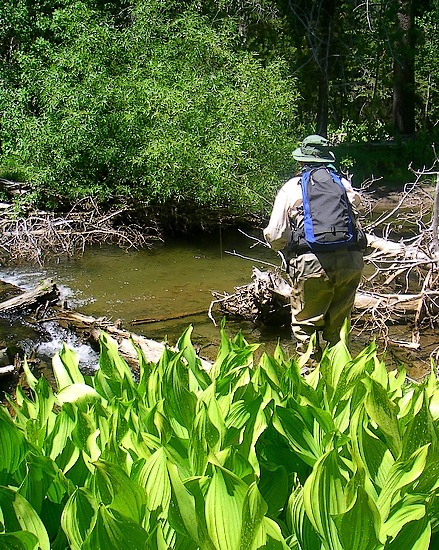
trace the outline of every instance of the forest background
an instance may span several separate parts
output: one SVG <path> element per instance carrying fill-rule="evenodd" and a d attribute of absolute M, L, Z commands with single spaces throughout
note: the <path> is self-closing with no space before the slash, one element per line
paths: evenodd
<path fill-rule="evenodd" d="M 200 209 L 207 213 L 224 209 L 231 212 L 267 212 L 279 185 L 296 169 L 290 154 L 304 136 L 316 132 L 331 138 L 344 169 L 354 172 L 356 184 L 373 174 L 389 182 L 405 183 L 409 165 L 426 166 L 435 158 L 434 144 L 438 135 L 439 33 L 439 0 L 131 0 L 4 0 L 0 6 L 0 178 L 26 183 L 27 192 L 17 196 L 17 208 L 69 209 L 73 202 L 90 195 L 102 205 L 127 204 L 165 209 Z M 0 184 L 0 201 L 7 197 Z"/>

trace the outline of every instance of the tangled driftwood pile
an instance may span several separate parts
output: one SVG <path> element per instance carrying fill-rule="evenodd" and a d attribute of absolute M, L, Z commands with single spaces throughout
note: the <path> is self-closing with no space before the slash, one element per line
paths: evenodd
<path fill-rule="evenodd" d="M 365 219 L 363 223 L 368 239 L 368 247 L 365 257 L 364 277 L 357 293 L 353 315 L 353 324 L 357 329 L 382 338 L 387 343 L 389 339 L 388 325 L 401 323 L 409 325 L 411 335 L 409 339 L 398 342 L 399 345 L 414 349 L 419 348 L 421 332 L 427 327 L 436 327 L 439 323 L 439 252 L 438 237 L 439 173 L 434 172 L 437 178 L 436 187 L 426 186 L 421 180 L 432 173 L 424 171 L 417 174 L 415 183 L 407 185 L 392 208 L 383 207 L 382 202 L 363 190 L 366 206 Z M 282 268 L 263 271 L 253 268 L 252 283 L 236 288 L 233 294 L 215 292 L 208 314 L 215 323 L 214 310 L 219 309 L 222 314 L 232 315 L 268 325 L 276 322 L 287 323 L 289 318 L 289 304 L 290 284 L 288 276 Z"/>
<path fill-rule="evenodd" d="M 86 247 L 92 244 L 115 244 L 125 249 L 147 247 L 153 242 L 160 239 L 157 227 L 141 227 L 135 224 L 125 224 L 121 222 L 126 209 L 122 208 L 104 212 L 90 197 L 77 202 L 66 214 L 61 215 L 50 212 L 38 211 L 17 214 L 13 205 L 8 203 L 0 203 L 0 265 L 3 256 L 10 263 L 26 263 L 43 266 L 50 259 L 62 257 L 73 257 L 83 253 Z"/>

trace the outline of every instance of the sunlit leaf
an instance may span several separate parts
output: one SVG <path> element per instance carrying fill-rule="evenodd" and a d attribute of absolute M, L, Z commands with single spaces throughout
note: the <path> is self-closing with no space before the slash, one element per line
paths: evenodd
<path fill-rule="evenodd" d="M 430 453 L 436 454 L 437 444 L 437 429 L 434 425 L 431 415 L 427 396 L 425 392 L 420 393 L 420 401 L 421 405 L 417 411 L 415 410 L 413 415 L 409 423 L 404 432 L 402 444 L 403 443 L 402 458 L 407 458 L 420 447 L 427 444 L 431 445 Z"/>
<path fill-rule="evenodd" d="M 264 516 L 267 512 L 268 508 L 257 487 L 256 483 L 254 483 L 248 488 L 243 505 L 242 527 L 240 539 L 239 550 L 251 550 L 255 547 L 254 542 L 261 527 Z"/>
<path fill-rule="evenodd" d="M 355 498 L 348 509 L 344 513 L 334 516 L 334 520 L 337 526 L 339 537 L 343 548 L 355 548 L 355 550 L 375 550 L 383 547 L 378 537 L 380 531 L 381 523 L 380 515 L 375 503 L 362 487 L 358 487 Z"/>
<path fill-rule="evenodd" d="M 228 550 L 238 547 L 241 536 L 243 512 L 244 504 L 248 488 L 247 485 L 236 476 L 221 467 L 213 466 L 213 473 L 206 496 L 205 511 L 207 527 L 209 535 L 217 550 Z"/>
<path fill-rule="evenodd" d="M 168 461 L 168 469 L 170 478 L 172 485 L 172 502 L 170 518 L 176 529 L 184 529 L 190 539 L 196 543 L 201 548 L 207 550 L 217 550 L 209 537 L 205 521 L 204 508 L 197 507 L 196 499 L 184 485 L 179 475 L 177 467 Z"/>
<path fill-rule="evenodd" d="M 0 550 L 35 550 L 38 544 L 38 540 L 36 536 L 30 532 L 24 531 L 20 531 L 13 533 L 0 533 Z"/>
<path fill-rule="evenodd" d="M 59 356 L 63 364 L 67 370 L 69 375 L 71 379 L 74 384 L 84 384 L 84 378 L 80 370 L 79 365 L 79 358 L 76 352 L 71 349 L 64 343 L 59 353 Z"/>
<path fill-rule="evenodd" d="M 139 486 L 136 482 L 129 478 L 127 474 L 116 464 L 106 461 L 100 460 L 93 463 L 97 469 L 93 481 L 94 495 L 99 502 L 102 502 L 113 510 L 117 511 L 120 515 L 130 519 L 134 522 L 140 524 L 145 515 L 145 511 L 147 496 L 144 489 Z"/>
<path fill-rule="evenodd" d="M 85 384 L 76 383 L 68 386 L 61 390 L 57 395 L 58 400 L 61 404 L 69 402 L 78 404 L 79 407 L 83 404 L 87 405 L 88 403 L 92 403 L 94 400 L 99 401 L 101 400 L 101 396 L 91 387 Z"/>
<path fill-rule="evenodd" d="M 399 550 L 405 548 L 412 550 L 433 550 L 431 543 L 432 527 L 425 514 L 421 519 L 405 523 L 394 539 L 386 543 L 385 550 Z"/>
<path fill-rule="evenodd" d="M 389 471 L 388 477 L 378 498 L 377 505 L 384 520 L 388 517 L 394 496 L 397 492 L 420 477 L 424 469 L 426 463 L 428 452 L 428 444 L 419 449 L 406 460 L 396 461 Z"/>
<path fill-rule="evenodd" d="M 12 473 L 14 473 L 23 461 L 25 457 L 29 447 L 23 434 L 14 424 L 6 409 L 0 406 L 0 421 L 1 425 L 0 434 L 0 470 L 6 470 Z"/>
<path fill-rule="evenodd" d="M 71 496 L 65 506 L 61 518 L 61 526 L 69 541 L 72 550 L 81 550 L 91 527 L 94 523 L 98 507 L 98 501 L 92 497 L 91 493 L 79 487 Z"/>
<path fill-rule="evenodd" d="M 208 374 L 201 366 L 201 362 L 194 349 L 191 339 L 191 335 L 194 327 L 190 324 L 187 329 L 182 334 L 177 343 L 177 348 L 183 352 L 183 357 L 187 360 L 188 367 L 193 374 L 201 389 L 205 389 L 212 382 Z M 191 392 L 196 388 L 190 387 Z"/>
<path fill-rule="evenodd" d="M 303 487 L 298 487 L 290 496 L 288 504 L 288 508 L 287 523 L 291 524 L 291 529 L 297 539 L 299 546 L 299 548 L 320 550 L 322 547 L 322 540 L 311 523 L 306 513 L 303 500 Z"/>
<path fill-rule="evenodd" d="M 368 391 L 365 402 L 367 412 L 372 420 L 379 426 L 386 438 L 395 459 L 399 456 L 402 446 L 401 435 L 397 415 L 397 407 L 393 401 L 391 401 L 384 387 L 373 379 L 370 378 L 366 380 L 366 384 Z"/>
<path fill-rule="evenodd" d="M 145 492 L 148 509 L 152 511 L 161 508 L 165 513 L 168 509 L 171 497 L 171 485 L 168 473 L 166 451 L 161 447 L 150 456 L 145 462 L 142 468 L 137 471 L 135 480 L 138 485 L 143 488 Z"/>
<path fill-rule="evenodd" d="M 105 375 L 114 380 L 120 380 L 125 377 L 130 380 L 132 379 L 132 374 L 126 362 L 118 352 L 118 346 L 116 340 L 114 339 L 103 331 L 101 331 L 99 338 L 101 346 L 99 365 Z"/>
<path fill-rule="evenodd" d="M 409 496 L 402 499 L 392 508 L 388 518 L 383 525 L 381 531 L 382 535 L 389 537 L 394 539 L 404 526 L 409 523 L 421 520 L 426 516 L 426 507 L 421 497 L 413 496 L 413 499 Z"/>
<path fill-rule="evenodd" d="M 304 485 L 303 492 L 304 504 L 306 512 L 314 528 L 325 541 L 331 550 L 343 550 L 333 518 L 346 512 L 347 506 L 345 495 L 345 488 L 347 483 L 343 465 L 336 448 L 323 455 L 315 464 L 312 473 L 307 479 Z"/>
<path fill-rule="evenodd" d="M 277 407 L 273 416 L 273 425 L 288 441 L 294 451 L 311 467 L 322 453 L 319 441 L 315 438 L 314 429 L 315 418 L 313 416 L 310 407 L 304 407 L 294 403 L 294 409 L 292 405 L 289 409 L 282 407 Z"/>
<path fill-rule="evenodd" d="M 37 538 L 40 550 L 50 550 L 50 544 L 48 534 L 44 525 L 37 513 L 27 500 L 16 491 L 5 487 L 0 487 L 0 507 L 2 518 L 1 522 L 4 526 L 5 532 L 15 532 L 21 530 L 31 533 Z"/>
<path fill-rule="evenodd" d="M 147 549 L 148 533 L 139 525 L 121 518 L 115 513 L 104 506 L 100 504 L 97 514 L 96 520 L 88 536 L 82 546 L 82 550 L 95 550 L 98 548 L 103 548 L 122 550 L 138 550 Z"/>

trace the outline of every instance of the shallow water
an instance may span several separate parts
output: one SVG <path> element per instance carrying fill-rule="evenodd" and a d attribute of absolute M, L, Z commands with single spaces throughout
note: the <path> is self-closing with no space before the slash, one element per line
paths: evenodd
<path fill-rule="evenodd" d="M 74 260 L 61 259 L 43 269 L 26 267 L 0 267 L 0 279 L 14 284 L 24 289 L 34 288 L 43 278 L 52 278 L 61 292 L 61 299 L 66 301 L 69 308 L 96 317 L 104 316 L 114 321 L 121 319 L 123 328 L 158 341 L 168 341 L 172 346 L 189 324 L 193 325 L 192 341 L 202 357 L 213 360 L 216 356 L 219 340 L 219 328 L 207 317 L 213 291 L 232 293 L 235 287 L 248 284 L 251 280 L 253 266 L 264 269 L 267 263 L 278 266 L 281 261 L 276 253 L 235 230 L 213 234 L 203 234 L 195 239 L 171 239 L 151 250 L 142 250 L 125 252 L 116 246 L 95 247 L 87 250 L 81 258 Z M 38 357 L 51 358 L 65 342 L 78 353 L 81 364 L 90 367 L 96 366 L 98 357 L 91 349 L 55 325 L 45 323 L 46 333 L 43 337 L 31 327 L 0 318 L 0 340 L 19 345 L 27 355 L 34 353 Z M 279 341 L 289 355 L 294 347 L 289 327 L 262 327 L 246 321 L 229 319 L 226 324 L 226 332 L 233 337 L 240 329 L 249 342 L 263 344 L 263 348 L 271 352 Z M 355 356 L 374 335 L 353 333 L 351 349 Z M 413 377 L 418 378 L 429 368 L 429 362 L 424 360 L 419 366 L 413 368 Z M 393 331 L 403 339 L 407 339 L 407 327 L 394 327 Z M 401 361 L 416 364 L 417 355 L 409 352 Z M 436 336 L 433 331 L 429 341 L 433 351 L 436 342 Z M 213 312 L 218 324 L 221 320 L 221 315 L 215 308 Z M 261 235 L 255 232 L 255 237 L 260 239 Z"/>
<path fill-rule="evenodd" d="M 193 341 L 204 357 L 212 359 L 216 356 L 219 330 L 208 316 L 213 291 L 232 293 L 236 286 L 250 283 L 253 266 L 263 269 L 266 262 L 279 266 L 279 256 L 238 231 L 230 231 L 202 236 L 196 239 L 171 239 L 151 250 L 137 250 L 126 252 L 115 246 L 96 247 L 87 250 L 81 258 L 74 260 L 61 260 L 42 269 L 23 266 L 0 268 L 0 279 L 26 289 L 34 288 L 42 279 L 52 278 L 60 290 L 62 300 L 66 301 L 69 308 L 97 317 L 104 316 L 114 321 L 120 319 L 124 328 L 153 339 L 174 344 L 189 324 L 193 324 Z M 40 354 L 51 356 L 59 349 L 65 340 L 81 354 L 83 361 L 88 361 L 86 351 L 72 337 L 50 326 L 48 339 L 35 344 L 31 328 L 10 326 L 9 320 L 0 321 L 0 338 L 6 340 L 13 338 L 29 353 L 32 346 Z M 281 338 L 287 348 L 292 344 L 288 328 L 271 330 L 243 321 L 229 320 L 226 331 L 232 336 L 241 329 L 250 342 L 264 342 L 272 349 Z M 221 322 L 221 314 L 214 309 L 215 321 Z M 151 322 L 139 323 L 143 319 Z"/>

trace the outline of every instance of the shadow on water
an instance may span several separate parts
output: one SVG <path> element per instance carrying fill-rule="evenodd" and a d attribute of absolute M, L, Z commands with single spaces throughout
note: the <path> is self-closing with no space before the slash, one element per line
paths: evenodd
<path fill-rule="evenodd" d="M 260 245 L 255 246 L 255 241 L 236 230 L 214 234 L 203 234 L 195 239 L 173 239 L 151 250 L 136 250 L 125 252 L 114 245 L 88 249 L 81 258 L 74 260 L 63 259 L 42 269 L 15 267 L 0 268 L 0 279 L 10 282 L 24 289 L 34 288 L 40 281 L 48 277 L 54 280 L 69 308 L 94 317 L 106 317 L 113 321 L 121 320 L 123 328 L 158 341 L 166 341 L 173 345 L 189 324 L 193 325 L 192 340 L 200 355 L 211 360 L 215 359 L 219 344 L 220 332 L 208 316 L 213 291 L 232 293 L 235 287 L 248 284 L 251 280 L 253 266 L 263 269 L 266 263 L 278 266 L 280 261 L 276 253 Z M 31 326 L 15 323 L 11 324 L 9 319 L 0 319 L 0 342 L 12 342 L 20 346 L 26 354 L 41 357 L 48 363 L 64 341 L 78 352 L 81 365 L 91 368 L 97 366 L 97 354 L 54 324 L 45 324 L 46 332 L 42 335 Z M 279 341 L 286 354 L 291 355 L 294 347 L 289 326 L 273 327 L 256 326 L 251 322 L 229 318 L 226 324 L 226 332 L 233 337 L 240 330 L 249 343 L 261 343 L 264 350 L 272 352 Z M 357 354 L 368 342 L 368 336 L 355 335 L 352 341 L 352 354 Z M 222 315 L 215 309 L 213 314 L 219 325 Z M 261 234 L 255 233 L 255 238 L 261 238 Z"/>

